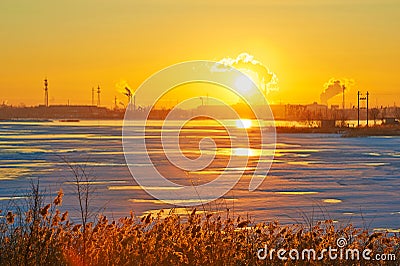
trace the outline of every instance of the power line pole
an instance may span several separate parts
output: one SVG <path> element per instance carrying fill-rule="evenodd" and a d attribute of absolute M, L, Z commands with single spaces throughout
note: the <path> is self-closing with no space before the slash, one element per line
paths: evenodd
<path fill-rule="evenodd" d="M 369 93 L 367 90 L 366 97 L 366 112 L 367 110 L 366 118 L 367 122 L 366 120 L 367 123 L 366 125 L 368 128 L 369 118 Z"/>
<path fill-rule="evenodd" d="M 358 121 L 358 127 L 360 127 L 360 91 L 358 91 L 358 102 L 357 109 L 358 113 L 357 117 Z"/>
<path fill-rule="evenodd" d="M 342 86 L 343 92 L 342 107 L 343 111 L 345 108 L 345 89 L 346 89 L 345 85 Z"/>
<path fill-rule="evenodd" d="M 366 101 L 366 127 L 368 127 L 369 123 L 369 94 L 368 90 L 365 97 L 359 97 L 362 95 L 359 90 L 358 93 L 358 125 L 359 128 L 360 124 L 360 100 L 365 101 Z"/>
<path fill-rule="evenodd" d="M 343 92 L 342 107 L 342 123 L 341 121 L 342 125 L 340 126 L 344 127 L 345 125 L 345 121 L 346 117 L 345 112 L 345 89 L 346 89 L 345 85 L 342 86 Z"/>
<path fill-rule="evenodd" d="M 95 104 L 95 98 L 94 100 L 95 96 L 95 90 L 93 86 L 92 89 L 92 106 L 96 105 Z"/>

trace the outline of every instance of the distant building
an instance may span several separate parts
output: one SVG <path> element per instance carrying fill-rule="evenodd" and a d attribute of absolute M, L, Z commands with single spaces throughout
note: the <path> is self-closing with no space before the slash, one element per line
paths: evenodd
<path fill-rule="evenodd" d="M 327 117 L 328 113 L 328 106 L 319 104 L 316 102 L 313 103 L 305 106 L 307 112 L 309 112 L 311 117 L 318 119 L 322 119 Z"/>
<path fill-rule="evenodd" d="M 306 105 L 306 110 L 313 112 L 326 112 L 328 109 L 329 108 L 325 105 L 319 104 L 316 102 L 312 103 L 314 104 L 310 104 Z"/>
<path fill-rule="evenodd" d="M 104 107 L 99 107 L 87 105 L 51 105 L 47 107 L 44 105 L 40 105 L 35 107 L 0 107 L 0 119 L 102 119 L 100 118 L 109 119 L 121 119 L 124 115 L 124 111 L 115 111 L 108 109 Z"/>

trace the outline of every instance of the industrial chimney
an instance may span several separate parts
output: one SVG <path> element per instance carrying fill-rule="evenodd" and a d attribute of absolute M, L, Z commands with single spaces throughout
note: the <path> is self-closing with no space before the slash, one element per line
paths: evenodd
<path fill-rule="evenodd" d="M 47 108 L 49 106 L 48 99 L 48 82 L 47 78 L 45 78 L 44 83 L 44 89 L 45 93 L 44 98 L 44 104 Z"/>

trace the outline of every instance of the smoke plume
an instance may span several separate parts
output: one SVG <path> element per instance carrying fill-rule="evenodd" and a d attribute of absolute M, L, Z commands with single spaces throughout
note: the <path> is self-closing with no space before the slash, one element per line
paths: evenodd
<path fill-rule="evenodd" d="M 320 97 L 321 103 L 326 105 L 328 100 L 339 94 L 343 93 L 343 87 L 344 85 L 345 91 L 349 89 L 350 87 L 354 85 L 354 80 L 350 79 L 339 79 L 331 78 L 328 82 L 324 84 L 324 90 L 321 94 Z"/>

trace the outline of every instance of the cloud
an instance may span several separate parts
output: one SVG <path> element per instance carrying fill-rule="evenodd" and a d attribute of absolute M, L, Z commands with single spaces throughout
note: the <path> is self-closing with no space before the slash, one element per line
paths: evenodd
<path fill-rule="evenodd" d="M 226 66 L 230 66 L 242 71 L 248 75 L 253 81 L 257 85 L 263 90 L 266 94 L 272 91 L 278 90 L 278 79 L 275 73 L 269 70 L 266 66 L 256 59 L 251 55 L 247 53 L 241 53 L 235 58 L 229 58 L 231 57 L 224 58 L 218 62 L 220 64 L 216 64 L 212 71 L 218 72 L 222 72 L 227 71 L 228 68 L 223 67 Z"/>

